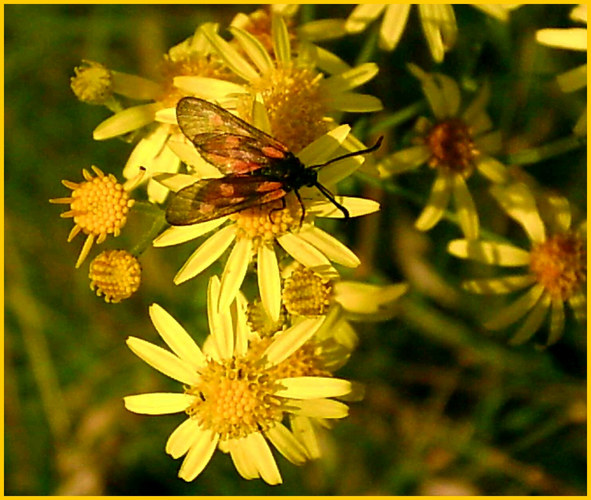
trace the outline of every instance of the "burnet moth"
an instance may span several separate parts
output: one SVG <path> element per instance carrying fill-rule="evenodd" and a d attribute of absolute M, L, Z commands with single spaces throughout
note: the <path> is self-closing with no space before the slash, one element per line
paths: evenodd
<path fill-rule="evenodd" d="M 318 169 L 342 159 L 375 151 L 381 145 L 382 137 L 372 147 L 340 156 L 322 164 L 306 167 L 284 144 L 220 107 L 209 102 L 195 97 L 184 97 L 178 103 L 176 109 L 177 121 L 183 133 L 194 145 L 202 157 L 217 168 L 224 177 L 202 179 L 173 193 L 166 210 L 166 221 L 173 226 L 189 225 L 211 220 L 280 199 L 285 209 L 285 195 L 294 192 L 302 208 L 301 224 L 305 215 L 304 208 L 299 192 L 300 188 L 314 186 L 348 218 L 349 214 L 346 208 L 337 202 L 331 192 L 318 181 Z"/>

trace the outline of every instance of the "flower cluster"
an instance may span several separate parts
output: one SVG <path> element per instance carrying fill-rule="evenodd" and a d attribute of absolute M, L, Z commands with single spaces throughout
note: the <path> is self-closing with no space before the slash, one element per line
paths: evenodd
<path fill-rule="evenodd" d="M 113 114 L 94 129 L 94 140 L 123 137 L 134 145 L 121 171 L 125 185 L 93 166 L 95 176 L 83 169 L 84 183 L 63 181 L 73 194 L 50 202 L 71 205 L 62 216 L 75 218 L 68 242 L 81 232 L 88 235 L 75 267 L 80 267 L 94 245 L 120 233 L 132 208 L 142 205 L 161 230 L 135 245 L 134 251 L 114 250 L 101 253 L 90 266 L 91 287 L 109 303 L 128 299 L 139 287 L 141 270 L 136 256 L 151 246 L 164 253 L 183 243 L 195 249 L 172 279 L 177 286 L 196 278 L 219 261 L 221 274 L 210 279 L 207 288 L 208 336 L 201 348 L 167 310 L 153 303 L 148 314 L 168 350 L 133 336 L 126 343 L 140 359 L 183 385 L 182 392 L 127 395 L 124 406 L 134 413 L 157 415 L 185 412 L 186 418 L 171 434 L 164 449 L 174 458 L 184 457 L 178 476 L 191 482 L 203 471 L 216 450 L 228 455 L 243 479 L 260 478 L 272 485 L 283 482 L 271 446 L 296 466 L 321 456 L 319 437 L 331 421 L 348 416 L 347 402 L 362 398 L 361 385 L 335 376 L 360 342 L 350 322 L 392 318 L 408 286 L 376 276 L 371 284 L 342 278 L 363 263 L 358 255 L 327 229 L 326 220 L 346 220 L 379 212 L 379 202 L 364 197 L 336 195 L 338 182 L 357 174 L 389 188 L 406 176 L 424 176 L 432 186 L 414 226 L 418 231 L 429 231 L 446 218 L 456 222 L 464 237 L 447 242 L 451 255 L 492 265 L 525 268 L 522 273 L 463 281 L 463 288 L 477 294 L 502 294 L 530 288 L 484 324 L 492 330 L 504 329 L 525 316 L 511 343 L 523 343 L 538 331 L 550 310 L 549 344 L 558 341 L 564 330 L 566 302 L 584 320 L 586 269 L 585 225 L 573 226 L 569 201 L 521 178 L 506 164 L 507 148 L 488 111 L 493 90 L 484 77 L 465 83 L 439 71 L 426 71 L 410 60 L 405 67 L 421 89 L 427 104 L 416 107 L 422 114 L 399 142 L 387 135 L 383 148 L 365 125 L 354 129 L 346 120 L 360 113 L 378 115 L 383 108 L 380 98 L 356 90 L 378 76 L 378 64 L 368 61 L 353 66 L 316 44 L 321 40 L 359 33 L 383 13 L 376 46 L 390 51 L 397 47 L 409 15 L 410 5 L 359 5 L 344 19 L 325 19 L 297 26 L 297 7 L 279 6 L 236 16 L 226 31 L 213 22 L 199 25 L 192 36 L 162 55 L 159 81 L 115 71 L 97 62 L 86 61 L 76 70 L 70 86 L 81 102 L 106 106 Z M 459 34 L 452 5 L 418 5 L 418 13 L 433 60 L 439 64 L 454 47 Z M 522 225 L 530 241 L 528 249 L 483 237 L 480 198 L 472 194 L 476 187 L 497 202 L 497 208 Z M 516 6 L 477 6 L 503 23 Z M 550 34 L 539 31 L 537 40 L 549 44 Z M 147 201 L 135 203 L 130 194 L 133 189 Z M 447 209 L 453 199 L 455 215 Z"/>

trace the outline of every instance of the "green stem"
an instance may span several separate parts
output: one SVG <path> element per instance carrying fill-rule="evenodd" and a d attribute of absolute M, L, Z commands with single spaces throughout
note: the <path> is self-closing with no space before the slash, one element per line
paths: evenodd
<path fill-rule="evenodd" d="M 153 218 L 153 222 L 152 225 L 148 231 L 146 231 L 140 240 L 129 252 L 136 257 L 139 257 L 151 244 L 154 239 L 162 230 L 165 226 L 166 222 L 162 211 L 158 209 L 157 216 Z M 146 205 L 150 205 L 150 204 L 143 202 L 139 202 Z"/>
<path fill-rule="evenodd" d="M 417 116 L 427 110 L 427 101 L 423 99 L 412 104 L 396 112 L 387 115 L 369 129 L 369 135 L 373 135 L 388 129 L 396 127 L 405 122 Z"/>
<path fill-rule="evenodd" d="M 372 60 L 376 51 L 379 37 L 379 26 L 375 25 L 369 32 L 359 53 L 355 62 L 355 65 L 360 65 L 364 63 Z"/>
<path fill-rule="evenodd" d="M 536 163 L 580 148 L 586 145 L 586 138 L 573 135 L 568 137 L 559 139 L 550 143 L 534 148 L 522 150 L 507 156 L 505 163 L 510 164 L 524 165 Z"/>

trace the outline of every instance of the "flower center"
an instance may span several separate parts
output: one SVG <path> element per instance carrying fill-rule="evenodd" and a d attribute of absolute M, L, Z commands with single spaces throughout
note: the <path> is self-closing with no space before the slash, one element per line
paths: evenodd
<path fill-rule="evenodd" d="M 425 140 L 431 151 L 431 157 L 428 164 L 433 168 L 441 168 L 468 177 L 472 172 L 474 168 L 473 161 L 479 153 L 475 146 L 471 136 L 469 128 L 462 120 L 456 118 L 452 118 L 435 125 L 429 132 Z"/>
<path fill-rule="evenodd" d="M 286 328 L 286 317 L 285 310 L 282 308 L 279 319 L 273 322 L 266 312 L 261 301 L 260 300 L 256 300 L 248 304 L 246 313 L 247 315 L 247 323 L 251 330 L 257 332 L 262 337 L 270 337 L 275 333 Z"/>
<path fill-rule="evenodd" d="M 333 294 L 333 286 L 331 281 L 318 275 L 311 270 L 304 267 L 300 266 L 285 280 L 282 292 L 283 301 L 288 312 L 292 314 L 306 316 L 316 316 L 326 314 L 331 302 Z"/>
<path fill-rule="evenodd" d="M 92 290 L 96 290 L 98 296 L 104 295 L 105 301 L 116 303 L 129 297 L 139 288 L 141 277 L 141 267 L 138 260 L 128 252 L 124 250 L 109 250 L 101 253 L 90 263 L 89 279 L 92 281 L 90 286 Z"/>
<path fill-rule="evenodd" d="M 83 61 L 83 65 L 75 68 L 75 76 L 71 78 L 71 87 L 77 98 L 81 101 L 90 104 L 100 105 L 108 101 L 112 96 L 113 87 L 112 74 L 106 67 L 99 63 L 91 61 Z"/>
<path fill-rule="evenodd" d="M 67 187 L 73 188 L 71 206 L 74 222 L 87 234 L 104 237 L 111 233 L 118 235 L 126 222 L 129 209 L 134 202 L 121 184 L 120 185 L 112 174 L 106 175 L 97 168 L 93 168 L 98 177 L 92 177 L 88 171 L 82 170 L 86 181 L 78 184 L 67 182 Z"/>
<path fill-rule="evenodd" d="M 255 432 L 266 431 L 282 419 L 281 399 L 273 395 L 278 387 L 276 383 L 277 377 L 268 369 L 264 368 L 250 356 L 216 362 L 209 360 L 201 375 L 199 384 L 188 389 L 187 393 L 197 396 L 193 404 L 187 409 L 187 413 L 199 423 L 202 428 L 209 429 L 220 435 L 222 440 L 241 438 Z"/>
<path fill-rule="evenodd" d="M 587 255 L 585 242 L 579 237 L 571 233 L 555 235 L 534 247 L 531 251 L 530 268 L 539 283 L 543 285 L 553 298 L 568 300 L 586 281 L 586 263 Z"/>
<path fill-rule="evenodd" d="M 254 244 L 254 250 L 257 250 L 259 245 L 263 243 L 272 241 L 279 236 L 288 232 L 299 229 L 300 224 L 301 208 L 298 202 L 294 202 L 286 197 L 286 205 L 283 209 L 281 201 L 272 202 L 250 208 L 239 212 L 230 216 L 235 222 L 237 226 L 239 236 L 246 237 L 252 239 Z"/>
<path fill-rule="evenodd" d="M 319 85 L 323 75 L 310 68 L 297 68 L 290 64 L 276 69 L 256 82 L 252 83 L 253 94 L 260 93 L 263 97 L 273 134 L 277 139 L 287 145 L 290 150 L 296 153 L 328 131 L 327 123 L 324 119 L 327 110 L 319 90 Z"/>

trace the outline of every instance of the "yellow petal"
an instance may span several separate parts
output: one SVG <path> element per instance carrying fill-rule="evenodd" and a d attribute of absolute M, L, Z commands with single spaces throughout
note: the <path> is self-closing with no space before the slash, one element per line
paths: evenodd
<path fill-rule="evenodd" d="M 309 399 L 307 400 L 303 400 L 290 402 L 290 407 L 294 408 L 291 412 L 297 415 L 316 418 L 338 419 L 348 417 L 349 409 L 347 405 L 338 401 L 330 399 Z"/>
<path fill-rule="evenodd" d="M 310 459 L 314 460 L 321 457 L 321 449 L 317 429 L 318 427 L 314 420 L 303 416 L 295 416 L 290 416 L 292 430 L 294 434 L 306 449 L 308 455 Z"/>
<path fill-rule="evenodd" d="M 282 479 L 274 458 L 268 445 L 262 434 L 256 432 L 248 435 L 245 439 L 245 448 L 250 458 L 254 463 L 262 479 L 270 485 L 282 484 Z"/>
<path fill-rule="evenodd" d="M 221 287 L 218 305 L 220 311 L 227 309 L 236 296 L 244 280 L 245 275 L 252 257 L 253 240 L 247 237 L 242 238 L 238 238 L 229 256 L 221 278 Z"/>
<path fill-rule="evenodd" d="M 301 238 L 291 233 L 286 233 L 277 239 L 278 243 L 282 246 L 284 250 L 296 260 L 305 266 L 312 269 L 317 268 L 326 268 L 330 267 L 330 263 L 327 257 L 315 247 Z"/>
<path fill-rule="evenodd" d="M 415 227 L 421 231 L 427 231 L 436 225 L 440 220 L 448 204 L 453 187 L 452 180 L 447 174 L 439 174 L 436 178 L 432 187 L 431 193 L 426 205 L 419 217 L 415 223 Z"/>
<path fill-rule="evenodd" d="M 265 351 L 262 357 L 266 357 L 267 361 L 272 365 L 277 365 L 286 359 L 317 333 L 324 320 L 324 316 L 319 318 L 306 318 L 288 329 L 275 335 L 271 344 Z"/>
<path fill-rule="evenodd" d="M 418 145 L 399 151 L 380 160 L 379 167 L 384 169 L 389 175 L 396 175 L 414 169 L 427 162 L 431 155 L 431 152 L 426 145 Z"/>
<path fill-rule="evenodd" d="M 103 140 L 118 136 L 140 128 L 154 121 L 156 111 L 161 108 L 161 103 L 152 103 L 143 105 L 132 107 L 119 112 L 108 118 L 98 125 L 93 132 L 93 138 L 96 140 Z"/>
<path fill-rule="evenodd" d="M 272 321 L 278 321 L 281 307 L 281 279 L 276 254 L 273 248 L 265 244 L 260 244 L 257 256 L 257 273 L 259 289 L 262 303 L 267 313 Z"/>
<path fill-rule="evenodd" d="M 258 39 L 246 31 L 236 27 L 230 27 L 229 31 L 233 34 L 235 39 L 246 53 L 251 60 L 259 70 L 262 75 L 267 75 L 274 67 L 273 62 L 268 52 Z"/>
<path fill-rule="evenodd" d="M 552 300 L 548 294 L 544 294 L 541 299 L 530 312 L 522 325 L 509 342 L 512 345 L 518 345 L 524 343 L 532 337 L 542 324 L 546 316 Z"/>
<path fill-rule="evenodd" d="M 478 239 L 479 235 L 479 219 L 473 199 L 462 176 L 460 175 L 455 175 L 453 179 L 453 190 L 457 214 L 458 216 L 459 222 L 465 237 L 470 240 Z"/>
<path fill-rule="evenodd" d="M 180 244 L 192 240 L 212 231 L 224 223 L 227 219 L 227 216 L 213 220 L 186 226 L 173 226 L 161 233 L 153 242 L 154 247 L 165 247 Z"/>
<path fill-rule="evenodd" d="M 345 28 L 348 33 L 358 33 L 364 30 L 368 24 L 378 17 L 381 12 L 387 7 L 383 4 L 360 4 L 355 7 L 347 19 L 345 24 Z"/>
<path fill-rule="evenodd" d="M 486 294 L 501 294 L 513 292 L 524 288 L 534 283 L 535 281 L 535 276 L 531 275 L 516 275 L 512 276 L 506 276 L 501 278 L 485 279 L 469 280 L 462 283 L 463 288 L 473 293 Z"/>
<path fill-rule="evenodd" d="M 530 260 L 530 254 L 526 251 L 513 246 L 509 244 L 491 242 L 468 240 L 453 240 L 448 245 L 448 251 L 457 257 L 475 260 L 486 264 L 512 267 L 529 265 Z"/>
<path fill-rule="evenodd" d="M 332 261 L 347 267 L 354 268 L 359 266 L 360 262 L 359 258 L 351 250 L 329 234 L 312 225 L 305 225 L 299 233 L 297 237 L 301 238 L 311 244 L 326 256 Z"/>
<path fill-rule="evenodd" d="M 229 359 L 233 356 L 234 350 L 234 334 L 232 318 L 229 308 L 218 309 L 221 285 L 217 276 L 212 276 L 208 284 L 207 295 L 207 310 L 209 327 L 215 350 L 219 359 Z"/>
<path fill-rule="evenodd" d="M 179 393 L 150 393 L 146 394 L 134 395 L 124 397 L 125 408 L 137 414 L 157 415 L 170 414 L 183 412 L 195 401 L 195 396 Z"/>
<path fill-rule="evenodd" d="M 559 298 L 553 298 L 551 306 L 550 327 L 550 331 L 547 343 L 549 345 L 554 344 L 561 336 L 564 330 L 564 321 L 565 317 L 564 308 L 564 302 Z"/>
<path fill-rule="evenodd" d="M 193 444 L 187 454 L 179 471 L 179 477 L 187 481 L 192 481 L 200 474 L 209 462 L 216 448 L 220 435 L 209 430 L 204 430 Z"/>
<path fill-rule="evenodd" d="M 291 49 L 288 30 L 283 17 L 278 14 L 273 14 L 272 17 L 271 33 L 273 42 L 273 47 L 277 61 L 286 66 L 291 60 Z"/>
<path fill-rule="evenodd" d="M 504 328 L 519 320 L 521 318 L 537 304 L 544 292 L 544 288 L 540 285 L 535 285 L 525 294 L 508 306 L 495 313 L 494 317 L 483 325 L 488 329 L 495 330 L 499 330 Z"/>
<path fill-rule="evenodd" d="M 276 381 L 284 387 L 274 393 L 279 396 L 296 399 L 315 399 L 344 396 L 350 392 L 352 387 L 351 382 L 342 379 L 322 377 L 310 377 L 306 376 L 302 377 L 295 377 L 280 379 Z"/>
<path fill-rule="evenodd" d="M 389 4 L 386 9 L 386 11 L 380 30 L 380 39 L 379 44 L 381 48 L 388 51 L 392 51 L 397 45 L 406 25 L 411 6 L 410 4 Z"/>
<path fill-rule="evenodd" d="M 287 460 L 296 465 L 302 465 L 307 459 L 307 454 L 305 449 L 294 436 L 290 430 L 280 423 L 278 423 L 263 433 L 275 447 Z"/>
<path fill-rule="evenodd" d="M 171 434 L 168 439 L 166 444 L 165 451 L 175 459 L 179 458 L 187 453 L 190 448 L 197 440 L 202 431 L 199 426 L 196 420 L 189 418 L 181 423 Z"/>

